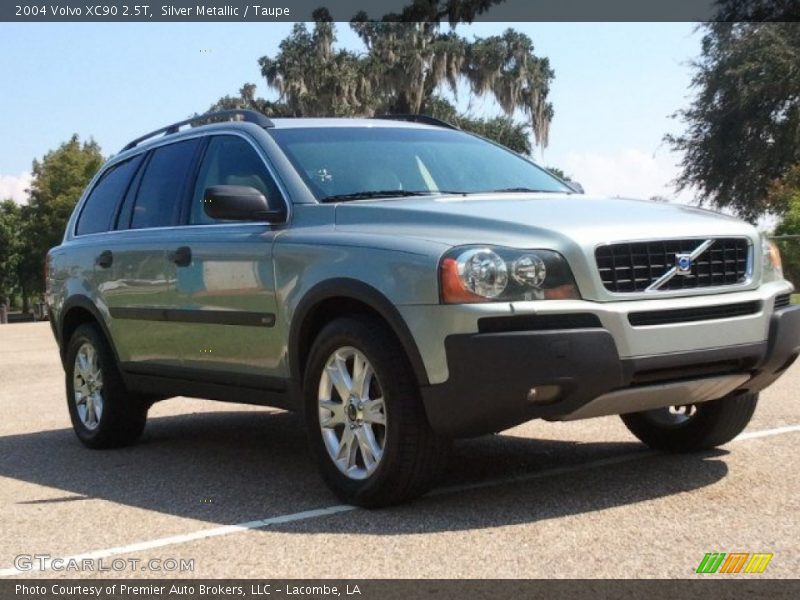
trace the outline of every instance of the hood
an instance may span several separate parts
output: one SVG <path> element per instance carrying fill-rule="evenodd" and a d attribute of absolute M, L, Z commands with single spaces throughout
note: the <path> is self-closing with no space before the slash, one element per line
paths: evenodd
<path fill-rule="evenodd" d="M 501 196 L 480 195 L 360 201 L 338 205 L 336 209 L 336 228 L 419 238 L 449 245 L 470 244 L 494 244 L 533 248 L 555 243 L 559 246 L 572 243 L 588 249 L 602 243 L 639 240 L 688 238 L 708 236 L 747 236 L 757 243 L 758 233 L 751 225 L 732 217 L 694 207 L 648 201 L 555 194 L 505 194 Z"/>

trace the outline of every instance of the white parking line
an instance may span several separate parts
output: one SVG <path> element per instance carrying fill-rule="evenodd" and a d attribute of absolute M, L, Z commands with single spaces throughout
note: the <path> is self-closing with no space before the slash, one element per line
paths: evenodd
<path fill-rule="evenodd" d="M 93 551 L 71 556 L 47 559 L 44 564 L 25 570 L 10 568 L 0 570 L 0 578 L 46 570 L 54 560 L 64 564 L 74 561 L 79 563 L 84 559 L 92 559 L 97 560 L 119 555 L 185 543 L 198 540 L 226 535 L 281 524 L 311 519 L 353 510 L 358 507 L 348 505 L 338 505 L 329 507 L 258 520 L 250 521 L 232 525 L 198 530 L 190 533 L 154 539 L 127 545 Z"/>
<path fill-rule="evenodd" d="M 743 441 L 765 437 L 767 437 L 800 431 L 800 425 L 791 425 L 772 429 L 746 432 L 741 434 L 731 442 Z"/>
<path fill-rule="evenodd" d="M 307 520 L 355 510 L 358 508 L 348 505 L 335 505 L 329 507 L 213 528 L 201 529 L 190 533 L 154 539 L 122 546 L 92 551 L 81 554 L 51 559 L 43 564 L 27 570 L 8 568 L 0 570 L 0 577 L 8 577 L 46 570 L 54 560 L 64 564 L 85 559 L 97 560 L 137 552 L 253 530 L 271 526 Z M 524 475 L 452 486 L 435 490 L 427 495 L 435 496 L 545 478 L 638 460 L 658 454 L 652 451 L 643 451 L 636 453 L 616 456 L 565 467 L 557 467 Z M 744 433 L 734 439 L 731 443 L 780 435 L 790 433 L 800 432 L 800 424 Z"/>

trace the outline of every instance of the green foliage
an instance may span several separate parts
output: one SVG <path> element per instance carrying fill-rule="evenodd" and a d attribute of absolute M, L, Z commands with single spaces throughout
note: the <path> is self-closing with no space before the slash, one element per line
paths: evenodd
<path fill-rule="evenodd" d="M 25 300 L 33 293 L 43 292 L 43 266 L 47 251 L 61 242 L 67 221 L 82 192 L 104 161 L 98 145 L 93 141 L 81 142 L 76 134 L 56 150 L 47 153 L 41 160 L 33 160 L 33 176 L 28 203 L 21 208 L 21 255 L 18 267 L 18 285 Z"/>
<path fill-rule="evenodd" d="M 415 23 L 427 21 L 437 23 L 447 21 L 453 26 L 459 23 L 471 23 L 478 16 L 496 4 L 504 2 L 504 0 L 413 0 L 410 4 L 404 7 L 400 13 L 391 13 L 382 17 L 382 21 L 394 21 Z M 368 20 L 366 13 L 361 12 L 358 17 Z"/>
<path fill-rule="evenodd" d="M 794 231 L 784 231 L 784 234 L 795 233 L 800 235 L 800 162 L 789 168 L 781 179 L 772 182 L 768 190 L 768 197 L 771 204 L 784 206 L 788 208 L 783 220 L 778 229 L 788 227 Z"/>
<path fill-rule="evenodd" d="M 788 207 L 782 219 L 774 231 L 775 236 L 800 236 L 800 163 L 791 168 L 782 180 L 774 183 L 770 190 L 770 196 Z M 793 282 L 796 286 L 800 286 L 800 238 L 777 240 L 783 260 L 785 277 Z"/>
<path fill-rule="evenodd" d="M 349 24 L 365 45 L 366 51 L 360 54 L 336 48 L 336 29 L 326 8 L 315 11 L 313 30 L 299 22 L 281 43 L 277 55 L 259 58 L 260 70 L 268 85 L 278 93 L 278 102 L 271 102 L 255 96 L 255 85 L 245 84 L 238 97 L 222 97 L 212 108 L 250 108 L 275 116 L 372 116 L 378 114 L 427 114 L 437 116 L 444 110 L 463 128 L 486 136 L 521 152 L 531 153 L 530 132 L 540 147 L 547 147 L 553 108 L 547 97 L 554 74 L 547 59 L 535 56 L 533 43 L 526 35 L 509 29 L 501 35 L 471 41 L 454 33 L 440 31 L 440 21 L 467 22 L 494 4 L 497 0 L 416 0 L 400 14 L 388 15 L 379 21 L 371 21 L 364 12 L 360 13 Z M 472 96 L 491 96 L 505 112 L 503 117 L 480 119 L 442 107 L 441 93 L 447 89 L 455 96 L 466 87 Z M 527 123 L 521 125 L 513 119 L 518 114 L 525 115 Z M 424 15 L 429 21 L 411 21 L 415 15 Z"/>
<path fill-rule="evenodd" d="M 532 41 L 527 35 L 508 29 L 501 35 L 475 40 L 466 46 L 466 58 L 462 72 L 470 84 L 473 94 L 480 96 L 491 93 L 507 115 L 512 116 L 516 110 L 520 110 L 527 116 L 537 144 L 544 149 L 549 143 L 549 129 L 554 113 L 552 105 L 547 99 L 550 81 L 555 77 L 547 58 L 540 58 L 535 55 Z"/>
<path fill-rule="evenodd" d="M 245 83 L 239 91 L 239 96 L 232 96 L 228 95 L 221 98 L 213 105 L 209 109 L 209 111 L 217 111 L 235 109 L 247 109 L 259 111 L 270 117 L 286 117 L 291 116 L 291 112 L 289 108 L 285 103 L 269 101 L 255 96 L 256 89 L 256 85 L 252 83 Z"/>
<path fill-rule="evenodd" d="M 368 51 L 363 61 L 366 67 L 366 76 L 370 82 L 368 102 L 380 113 L 407 114 L 420 114 L 426 110 L 426 103 L 434 94 L 441 84 L 455 92 L 463 70 L 467 44 L 465 40 L 453 33 L 441 33 L 436 23 L 375 22 L 363 20 L 364 15 L 360 14 L 351 23 L 351 28 L 358 34 Z"/>
<path fill-rule="evenodd" d="M 14 292 L 17 286 L 17 268 L 20 257 L 20 207 L 11 199 L 7 199 L 0 202 L 0 303 Z"/>
<path fill-rule="evenodd" d="M 723 22 L 736 22 L 740 21 L 755 22 L 769 21 L 778 22 L 800 21 L 800 3 L 796 0 L 717 0 L 718 13 L 715 20 Z"/>
<path fill-rule="evenodd" d="M 769 185 L 783 177 L 789 168 L 800 161 L 800 28 L 792 23 L 718 23 L 705 24 L 701 58 L 694 64 L 693 84 L 698 92 L 690 107 L 676 113 L 689 127 L 683 135 L 666 137 L 673 148 L 683 154 L 679 188 L 696 187 L 702 200 L 720 208 L 729 208 L 753 223 L 766 212 L 781 213 L 789 207 L 768 196 Z"/>
<path fill-rule="evenodd" d="M 527 155 L 532 152 L 528 127 L 525 123 L 516 122 L 509 117 L 499 116 L 487 119 L 472 118 L 462 115 L 455 122 L 460 128 L 494 141 L 518 153 Z"/>
<path fill-rule="evenodd" d="M 515 121 L 508 117 L 500 116 L 488 119 L 481 119 L 459 113 L 453 105 L 445 99 L 435 95 L 428 101 L 425 114 L 452 124 L 466 131 L 485 137 L 505 146 L 521 154 L 530 154 L 531 150 L 529 131 L 527 124 Z"/>
<path fill-rule="evenodd" d="M 281 42 L 279 52 L 275 58 L 265 56 L 258 60 L 261 72 L 269 85 L 278 91 L 281 101 L 285 103 L 292 116 L 349 116 L 369 112 L 372 98 L 371 80 L 368 75 L 369 61 L 345 50 L 336 50 L 333 46 L 336 40 L 335 26 L 325 10 L 315 12 L 317 20 L 314 29 L 310 32 L 304 23 L 295 23 L 291 35 Z"/>
<path fill-rule="evenodd" d="M 551 167 L 547 166 L 546 170 L 555 175 L 561 179 L 566 181 L 570 181 L 571 177 L 566 174 L 562 169 L 555 167 Z"/>

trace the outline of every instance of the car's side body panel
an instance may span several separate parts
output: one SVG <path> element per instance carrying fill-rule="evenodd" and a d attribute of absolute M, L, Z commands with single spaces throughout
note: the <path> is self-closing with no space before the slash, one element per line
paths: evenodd
<path fill-rule="evenodd" d="M 216 372 L 223 379 L 228 375 L 258 375 L 274 378 L 286 378 L 286 371 L 282 359 L 283 335 L 276 327 L 279 310 L 275 295 L 272 250 L 275 230 L 265 224 L 232 224 L 186 227 L 175 233 L 171 243 L 176 246 L 192 248 L 191 264 L 177 268 L 173 307 L 182 313 L 183 322 L 176 336 L 181 349 L 183 363 L 186 368 Z"/>
<path fill-rule="evenodd" d="M 108 325 L 121 362 L 127 364 L 145 363 L 178 366 L 181 362 L 181 347 L 178 340 L 180 325 L 162 318 L 165 312 L 174 306 L 176 265 L 168 259 L 169 242 L 168 231 L 160 229 L 130 230 L 105 235 L 96 248 L 97 257 L 104 252 L 111 253 L 113 258 L 110 267 L 95 265 L 94 278 L 97 304 L 103 314 L 109 316 Z"/>

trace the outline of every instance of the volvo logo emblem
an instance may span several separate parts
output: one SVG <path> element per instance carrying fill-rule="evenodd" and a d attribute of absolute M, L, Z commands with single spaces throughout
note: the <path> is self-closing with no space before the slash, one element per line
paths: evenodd
<path fill-rule="evenodd" d="M 677 275 L 687 275 L 691 274 L 692 267 L 693 261 L 691 254 L 679 254 L 681 253 L 675 255 L 675 266 Z"/>
<path fill-rule="evenodd" d="M 691 253 L 676 253 L 674 265 L 668 269 L 659 277 L 648 286 L 645 291 L 650 292 L 660 291 L 670 280 L 676 276 L 687 276 L 691 275 L 694 261 L 698 259 L 715 244 L 715 239 L 708 239 L 699 244 Z M 668 255 L 663 258 L 668 261 Z"/>

